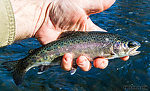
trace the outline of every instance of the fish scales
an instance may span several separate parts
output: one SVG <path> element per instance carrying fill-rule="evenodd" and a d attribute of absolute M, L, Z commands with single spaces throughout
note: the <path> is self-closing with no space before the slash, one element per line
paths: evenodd
<path fill-rule="evenodd" d="M 51 59 L 51 61 L 49 60 L 50 63 L 53 60 L 59 56 L 65 55 L 64 54 L 69 52 L 69 53 L 75 53 L 76 57 L 80 55 L 79 53 L 82 51 L 82 53 L 84 54 L 84 52 L 86 51 L 86 54 L 88 52 L 88 54 L 93 54 L 94 55 L 92 52 L 94 52 L 95 53 L 98 52 L 98 49 L 97 50 L 94 50 L 94 48 L 98 47 L 98 48 L 101 48 L 101 46 L 104 46 L 104 43 L 103 40 L 105 39 L 103 37 L 95 38 L 98 37 L 98 36 L 95 35 L 95 34 L 91 34 L 91 35 L 87 34 L 83 36 L 83 35 L 80 37 L 79 35 L 78 37 L 72 37 L 72 38 L 65 38 L 63 40 L 61 39 L 59 41 L 54 41 L 54 43 L 51 43 L 45 46 L 45 47 L 40 48 L 40 50 L 36 50 L 37 54 L 34 55 L 31 55 L 32 56 L 31 59 L 34 59 L 32 58 L 33 56 L 36 56 L 34 58 L 36 58 L 37 61 L 38 63 L 38 60 L 39 60 L 39 62 L 41 62 L 41 59 L 44 59 L 44 57 L 40 55 L 44 54 L 44 56 L 50 57 L 49 59 Z M 113 40 L 110 39 L 110 41 L 107 42 L 107 44 L 111 44 L 109 42 L 113 42 Z M 109 38 L 109 36 L 106 36 L 107 38 Z M 47 60 L 42 60 L 42 61 L 47 61 Z M 86 40 L 86 38 L 90 38 Z M 107 49 L 103 49 L 107 51 Z M 55 55 L 55 54 L 59 54 L 59 55 Z M 99 55 L 99 56 L 103 56 L 103 55 Z M 99 43 L 96 42 L 99 41 Z M 103 42 L 103 43 L 100 43 L 100 42 Z M 90 51 L 89 49 L 91 49 Z M 90 47 L 92 47 L 90 48 Z M 66 50 L 66 49 L 68 49 Z M 40 51 L 38 52 L 38 51 Z M 105 37 L 105 36 L 104 36 Z M 106 45 L 106 44 L 105 44 Z M 94 46 L 94 47 L 93 46 Z M 43 51 L 44 50 L 44 51 Z M 96 54 L 95 54 L 96 55 Z M 37 57 L 37 58 L 36 57 Z M 40 58 L 39 58 L 40 57 Z M 34 63 L 34 62 L 33 63 Z M 32 65 L 32 64 L 31 64 Z"/>
<path fill-rule="evenodd" d="M 12 71 L 14 81 L 18 86 L 22 81 L 23 77 L 26 72 L 33 67 L 41 66 L 41 71 L 44 70 L 44 66 L 43 68 L 42 65 L 58 65 L 62 62 L 59 60 L 54 60 L 62 56 L 66 53 L 71 53 L 74 55 L 74 59 L 81 55 L 85 55 L 90 57 L 93 59 L 96 57 L 104 57 L 108 59 L 111 59 L 126 56 L 135 55 L 139 54 L 139 51 L 135 51 L 140 47 L 140 43 L 137 42 L 118 35 L 117 34 L 105 33 L 94 31 L 91 32 L 75 32 L 67 34 L 69 32 L 65 32 L 58 40 L 48 43 L 48 44 L 41 47 L 33 50 L 28 56 L 18 61 L 11 61 L 3 63 L 2 65 L 8 69 Z M 47 68 L 46 66 L 45 70 Z M 11 63 L 13 62 L 14 64 Z M 10 67 L 11 65 L 11 69 Z"/>
<path fill-rule="evenodd" d="M 101 37 L 98 39 L 96 38 L 97 36 L 93 34 L 90 35 L 88 34 L 85 35 L 80 37 L 81 36 L 76 37 L 68 38 L 61 39 L 57 41 L 55 41 L 45 46 L 35 50 L 36 52 L 37 53 L 33 55 L 32 54 L 30 59 L 34 59 L 32 57 L 37 58 L 36 57 L 38 58 L 37 60 L 36 58 L 37 62 L 40 56 L 41 57 L 42 57 L 41 54 L 47 55 L 46 54 L 49 56 L 54 55 L 57 53 L 61 54 L 62 55 L 52 56 L 51 59 L 55 59 L 56 58 L 55 57 L 64 55 L 64 53 L 69 52 L 73 53 L 74 52 L 78 51 L 82 49 L 84 49 L 88 50 L 90 46 L 91 47 L 96 46 L 100 48 L 100 47 L 104 45 L 104 43 L 99 43 L 96 42 L 99 41 L 99 42 L 103 41 L 103 37 Z M 96 45 L 95 45 L 96 43 L 98 44 Z M 85 39 L 88 38 L 87 40 Z M 52 58 L 53 56 L 54 58 Z M 109 39 L 109 36 L 108 37 Z M 111 40 L 110 41 L 111 43 Z M 90 54 L 90 51 L 89 52 Z"/>

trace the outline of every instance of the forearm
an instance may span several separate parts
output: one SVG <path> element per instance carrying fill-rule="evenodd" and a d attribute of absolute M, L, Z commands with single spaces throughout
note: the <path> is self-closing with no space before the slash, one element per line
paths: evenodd
<path fill-rule="evenodd" d="M 10 0 L 13 8 L 15 18 L 16 32 L 15 40 L 19 40 L 32 37 L 34 34 L 38 29 L 41 25 L 44 19 L 45 15 L 46 9 L 48 5 L 51 0 Z"/>

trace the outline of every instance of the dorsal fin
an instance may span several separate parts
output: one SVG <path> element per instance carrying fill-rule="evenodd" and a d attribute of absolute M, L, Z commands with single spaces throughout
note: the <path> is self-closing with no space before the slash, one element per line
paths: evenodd
<path fill-rule="evenodd" d="M 59 35 L 58 39 L 63 38 L 70 36 L 72 36 L 77 34 L 86 33 L 82 31 L 65 31 L 67 32 L 63 32 Z"/>

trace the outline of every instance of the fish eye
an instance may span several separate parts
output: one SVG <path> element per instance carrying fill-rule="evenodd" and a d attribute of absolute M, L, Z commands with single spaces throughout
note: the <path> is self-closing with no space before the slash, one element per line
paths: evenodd
<path fill-rule="evenodd" d="M 138 44 L 134 41 L 130 41 L 129 43 L 128 41 L 128 47 L 131 48 L 138 46 L 136 45 Z"/>

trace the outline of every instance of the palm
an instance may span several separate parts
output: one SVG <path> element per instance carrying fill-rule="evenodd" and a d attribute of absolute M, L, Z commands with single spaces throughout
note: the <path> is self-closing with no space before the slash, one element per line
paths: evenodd
<path fill-rule="evenodd" d="M 45 13 L 47 13 L 47 16 L 46 14 L 45 19 L 41 27 L 38 31 L 35 36 L 39 40 L 41 44 L 47 44 L 47 43 L 57 39 L 57 38 L 62 31 L 75 31 L 73 30 L 80 31 L 87 31 L 94 30 L 105 31 L 97 26 L 90 20 L 88 16 L 91 14 L 101 12 L 106 9 L 110 7 L 114 2 L 116 0 L 106 0 L 108 1 L 107 4 L 105 0 L 96 0 L 91 2 L 90 0 L 88 1 L 92 3 L 87 3 L 86 4 L 87 0 L 74 0 L 70 1 L 66 0 L 61 0 L 56 2 L 51 3 L 49 7 L 49 11 Z"/>

